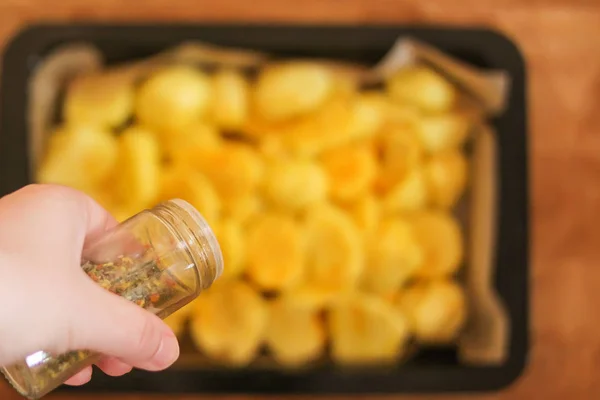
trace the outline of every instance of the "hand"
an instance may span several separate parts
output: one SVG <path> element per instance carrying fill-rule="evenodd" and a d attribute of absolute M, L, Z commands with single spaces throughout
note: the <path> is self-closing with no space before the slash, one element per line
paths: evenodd
<path fill-rule="evenodd" d="M 0 199 L 0 322 L 0 365 L 8 365 L 38 350 L 45 350 L 57 355 L 69 350 L 87 349 L 106 355 L 96 365 L 109 375 L 119 376 L 129 372 L 134 367 L 153 371 L 165 369 L 177 359 L 179 352 L 177 340 L 170 328 L 156 316 L 94 284 L 79 267 L 84 241 L 102 233 L 117 223 L 108 213 L 90 198 L 79 192 L 65 187 L 49 185 L 31 185 Z M 88 367 L 67 381 L 70 385 L 81 385 L 91 380 L 92 368 Z"/>

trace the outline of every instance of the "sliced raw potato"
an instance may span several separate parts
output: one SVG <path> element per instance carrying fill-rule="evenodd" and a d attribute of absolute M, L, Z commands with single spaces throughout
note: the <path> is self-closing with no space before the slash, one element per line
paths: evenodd
<path fill-rule="evenodd" d="M 430 278 L 449 276 L 455 273 L 458 269 L 463 259 L 464 247 L 461 229 L 458 222 L 451 214 L 440 211 L 427 211 L 414 216 L 411 221 L 417 239 L 423 250 L 424 260 L 418 274 L 423 277 Z"/>
<path fill-rule="evenodd" d="M 380 139 L 381 145 L 381 162 L 380 173 L 378 179 L 378 186 L 379 190 L 385 193 L 407 177 L 407 175 L 417 167 L 423 159 L 424 151 L 416 128 L 412 125 L 404 126 L 393 126 L 383 131 Z"/>
<path fill-rule="evenodd" d="M 277 206 L 284 209 L 293 211 L 298 210 L 315 203 L 323 201 L 327 196 L 329 182 L 323 169 L 315 162 L 308 160 L 278 160 L 270 163 L 267 174 L 264 188 L 266 196 Z"/>
<path fill-rule="evenodd" d="M 404 179 L 394 186 L 390 190 L 383 198 L 383 207 L 388 213 L 413 212 L 424 209 L 428 201 L 428 189 L 426 176 L 422 167 L 418 166 L 409 171 L 406 175 Z"/>
<path fill-rule="evenodd" d="M 362 244 L 362 238 L 356 226 L 345 212 L 331 205 L 324 204 L 315 206 L 307 211 L 306 220 L 307 256 L 307 267 L 304 284 L 337 292 L 351 290 L 357 283 L 364 266 L 364 250 Z"/>
<path fill-rule="evenodd" d="M 427 163 L 426 170 L 429 188 L 430 198 L 433 205 L 444 209 L 450 209 L 456 204 L 463 193 L 467 182 L 467 161 L 465 156 L 458 150 L 452 150 L 434 155 Z"/>
<path fill-rule="evenodd" d="M 377 162 L 373 151 L 365 146 L 344 146 L 329 151 L 324 154 L 321 159 L 321 163 L 327 175 L 330 186 L 330 194 L 334 199 L 342 201 L 352 201 L 363 195 L 370 190 L 376 178 L 377 166 Z"/>
<path fill-rule="evenodd" d="M 222 221 L 216 225 L 215 233 L 223 255 L 224 267 L 222 278 L 234 278 L 240 276 L 244 269 L 245 265 L 245 259 L 246 243 L 244 233 L 240 223 L 235 220 L 228 219 Z"/>
<path fill-rule="evenodd" d="M 349 214 L 360 231 L 366 235 L 369 235 L 374 232 L 381 220 L 381 206 L 378 199 L 371 193 L 368 193 L 351 203 L 344 204 L 343 207 Z"/>
<path fill-rule="evenodd" d="M 112 173 L 116 165 L 118 157 L 118 145 L 115 136 L 107 130 L 93 126 L 83 125 L 73 125 L 60 128 L 50 135 L 47 152 L 37 173 L 37 181 L 41 183 L 48 183 L 59 184 L 72 187 L 79 190 L 88 191 L 103 183 Z"/>
<path fill-rule="evenodd" d="M 467 309 L 465 295 L 461 287 L 452 281 L 446 280 L 435 280 L 427 282 L 420 282 L 411 287 L 398 297 L 397 306 L 408 318 L 412 331 L 418 340 L 425 343 L 443 344 L 451 342 L 456 339 L 466 319 Z"/>
<path fill-rule="evenodd" d="M 366 268 L 361 278 L 362 288 L 367 291 L 383 295 L 388 295 L 393 293 L 403 286 L 407 281 L 415 276 L 422 264 L 424 259 L 423 250 L 417 240 L 411 224 L 400 217 L 384 221 L 369 242 Z"/>
<path fill-rule="evenodd" d="M 108 128 L 117 127 L 125 123 L 133 115 L 134 89 L 132 82 L 114 74 L 90 74 L 76 77 L 67 89 L 63 110 L 63 117 L 68 124 L 88 124 Z"/>
<path fill-rule="evenodd" d="M 333 359 L 344 364 L 375 364 L 390 363 L 394 361 L 402 354 L 404 346 L 409 336 L 409 328 L 408 323 L 404 315 L 390 304 L 382 299 L 364 294 L 357 294 L 338 300 L 329 311 L 328 323 L 331 337 Z"/>
<path fill-rule="evenodd" d="M 223 202 L 226 203 L 247 195 L 251 193 L 256 189 L 263 179 L 264 172 L 263 164 L 257 152 L 251 147 L 247 145 L 239 143 L 227 142 L 214 151 L 204 154 L 202 158 L 198 158 L 195 163 L 200 169 L 210 180 L 213 184 Z"/>
<path fill-rule="evenodd" d="M 334 77 L 329 69 L 320 65 L 306 62 L 291 62 L 271 66 L 263 69 L 256 84 L 254 95 L 254 105 L 258 114 L 267 121 L 279 121 L 306 114 L 316 110 L 327 100 L 334 88 Z"/>
<path fill-rule="evenodd" d="M 420 119 L 418 132 L 419 132 L 424 148 L 430 153 L 434 153 L 457 148 L 463 144 L 468 136 L 471 125 L 469 120 L 463 115 L 456 113 L 445 113 L 447 114 L 430 115 L 424 116 Z"/>
<path fill-rule="evenodd" d="M 239 72 L 232 70 L 220 70 L 212 78 L 212 111 L 211 115 L 212 119 L 218 127 L 227 130 L 238 130 L 244 125 L 248 117 L 249 109 L 249 85 L 244 76 Z"/>
<path fill-rule="evenodd" d="M 248 364 L 255 356 L 263 341 L 268 315 L 267 305 L 260 295 L 246 283 L 239 281 L 223 281 L 206 291 L 194 301 L 194 310 L 191 320 L 191 336 L 196 346 L 209 357 L 222 363 L 239 366 Z"/>
<path fill-rule="evenodd" d="M 118 188 L 118 196 L 122 204 L 143 207 L 147 206 L 153 203 L 160 191 L 161 170 L 159 145 L 155 134 L 142 127 L 134 126 L 124 131 L 119 138 L 119 159 L 118 170 L 116 174 L 116 184 Z"/>
<path fill-rule="evenodd" d="M 288 301 L 282 297 L 269 303 L 269 316 L 265 336 L 265 341 L 276 361 L 287 366 L 297 366 L 315 360 L 323 353 L 326 341 L 326 333 L 324 325 L 317 310 L 301 306 L 296 302 Z"/>
<path fill-rule="evenodd" d="M 302 157 L 310 157 L 360 138 L 361 130 L 352 129 L 355 107 L 355 101 L 342 96 L 338 96 L 330 99 L 316 111 L 279 129 L 275 134 L 281 137 L 282 143 L 292 155 Z"/>
<path fill-rule="evenodd" d="M 443 112 L 448 111 L 454 106 L 456 99 L 456 91 L 452 84 L 442 76 L 436 72 L 428 68 L 420 66 L 414 66 L 401 69 L 392 76 L 387 83 L 387 90 L 391 98 L 397 102 L 404 103 L 416 106 L 428 112 Z"/>
<path fill-rule="evenodd" d="M 382 127 L 386 121 L 387 114 L 386 113 L 387 109 L 386 98 L 380 93 L 372 92 L 362 94 L 357 97 L 353 106 L 353 113 L 349 124 L 350 136 L 357 138 L 364 138 L 371 137 L 377 133 Z"/>
<path fill-rule="evenodd" d="M 186 66 L 171 66 L 155 73 L 144 82 L 137 93 L 135 108 L 135 113 L 139 121 L 143 125 L 161 132 L 167 130 L 177 130 L 189 125 L 202 117 L 209 110 L 211 94 L 211 81 L 202 71 Z"/>
<path fill-rule="evenodd" d="M 252 193 L 228 201 L 225 205 L 224 214 L 229 218 L 236 221 L 241 225 L 245 225 L 249 223 L 262 212 L 264 211 L 265 207 L 263 199 L 257 193 Z"/>
<path fill-rule="evenodd" d="M 161 140 L 165 154 L 172 162 L 194 164 L 195 160 L 202 159 L 208 153 L 216 151 L 223 144 L 223 140 L 215 127 L 209 124 L 197 121 L 180 129 L 168 131 L 161 135 Z"/>
<path fill-rule="evenodd" d="M 247 241 L 247 274 L 250 280 L 263 289 L 268 290 L 280 290 L 288 288 L 294 285 L 301 279 L 304 268 L 305 255 L 302 232 L 297 222 L 290 216 L 278 213 L 270 213 L 261 216 L 248 228 Z"/>
<path fill-rule="evenodd" d="M 161 175 L 161 186 L 159 196 L 159 200 L 165 201 L 176 198 L 180 198 L 192 204 L 203 216 L 210 224 L 216 223 L 221 216 L 222 206 L 220 199 L 215 189 L 209 180 L 202 174 L 192 169 L 183 166 L 175 165 L 164 170 Z"/>

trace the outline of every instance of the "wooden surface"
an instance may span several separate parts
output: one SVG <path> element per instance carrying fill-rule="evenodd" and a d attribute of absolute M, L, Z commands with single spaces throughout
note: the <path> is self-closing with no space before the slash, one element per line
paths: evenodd
<path fill-rule="evenodd" d="M 67 0 L 1 0 L 0 5 L 0 41 L 3 45 L 13 33 L 28 22 L 49 19 L 68 21 L 90 20 L 105 21 L 151 20 L 186 21 L 288 21 L 364 23 L 441 23 L 459 25 L 489 25 L 501 29 L 518 42 L 528 62 L 531 150 L 532 214 L 533 346 L 529 365 L 522 379 L 505 391 L 473 398 L 478 399 L 583 399 L 600 399 L 600 68 L 600 0 L 456 0 L 436 1 L 348 0 L 251 0 L 181 0 L 177 1 Z M 19 398 L 2 383 L 0 387 L 0 400 L 15 400 Z M 130 400 L 139 400 L 142 396 L 113 396 Z M 88 400 L 108 399 L 101 396 L 88 396 Z M 57 400 L 75 397 L 53 396 L 47 398 Z M 400 396 L 405 399 L 426 397 Z"/>

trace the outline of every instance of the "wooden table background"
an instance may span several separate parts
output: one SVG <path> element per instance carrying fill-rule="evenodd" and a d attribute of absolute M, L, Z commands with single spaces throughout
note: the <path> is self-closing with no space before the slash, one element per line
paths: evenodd
<path fill-rule="evenodd" d="M 161 0 L 128 1 L 113 0 L 0 0 L 0 42 L 2 46 L 21 27 L 30 22 L 44 20 L 77 21 L 85 20 L 104 21 L 257 21 L 343 23 L 441 23 L 455 25 L 488 25 L 500 29 L 517 41 L 525 55 L 528 67 L 531 150 L 532 237 L 533 325 L 532 351 L 528 368 L 520 380 L 503 392 L 469 398 L 488 399 L 595 399 L 600 398 L 600 309 L 600 252 L 600 101 L 600 0 L 440 0 L 436 1 L 352 0 L 181 0 L 177 1 Z M 0 382 L 0 400 L 15 400 L 20 397 Z M 150 396 L 115 396 L 129 400 L 139 400 Z M 51 395 L 48 399 L 73 399 L 75 396 Z M 107 400 L 106 396 L 88 396 L 88 400 Z M 403 399 L 421 399 L 427 396 L 397 396 Z M 195 398 L 189 395 L 176 400 Z M 237 396 L 237 400 L 251 397 Z"/>

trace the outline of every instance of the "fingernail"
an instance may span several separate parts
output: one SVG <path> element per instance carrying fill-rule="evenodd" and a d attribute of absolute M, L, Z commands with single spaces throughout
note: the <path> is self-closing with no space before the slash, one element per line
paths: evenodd
<path fill-rule="evenodd" d="M 178 342 L 173 332 L 169 330 L 163 333 L 161 343 L 159 349 L 156 354 L 154 358 L 153 363 L 157 368 L 164 369 L 168 367 L 174 363 L 178 359 L 179 355 L 179 347 Z"/>

